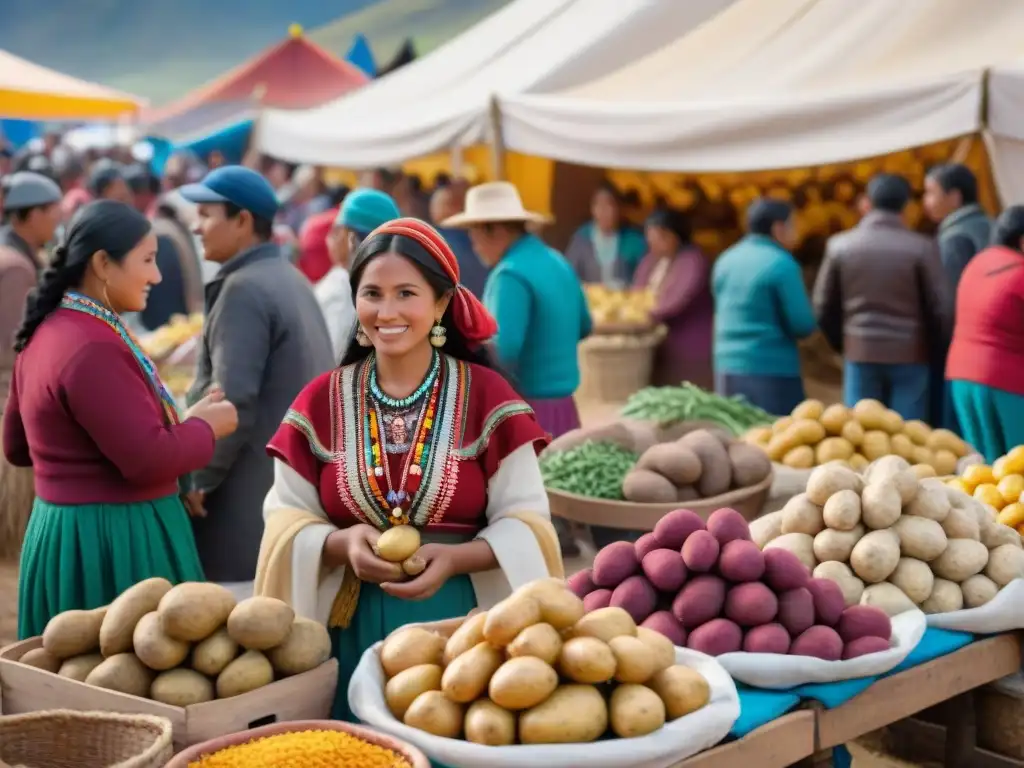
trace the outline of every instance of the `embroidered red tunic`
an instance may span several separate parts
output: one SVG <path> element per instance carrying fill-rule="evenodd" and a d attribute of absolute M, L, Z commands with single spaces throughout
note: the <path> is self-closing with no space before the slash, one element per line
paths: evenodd
<path fill-rule="evenodd" d="M 529 442 L 539 451 L 549 441 L 530 408 L 498 373 L 484 367 L 443 356 L 439 374 L 438 395 L 430 451 L 408 510 L 409 521 L 417 527 L 445 533 L 474 534 L 486 525 L 487 485 L 505 457 Z M 331 522 L 342 528 L 361 522 L 383 529 L 390 525 L 388 505 L 374 493 L 372 458 L 369 449 L 369 397 L 365 387 L 366 361 L 319 375 L 299 394 L 267 448 L 269 455 L 284 462 L 317 488 L 322 505 Z M 385 454 L 392 479 L 402 478 L 408 451 Z M 383 478 L 375 478 L 385 493 L 390 490 Z"/>

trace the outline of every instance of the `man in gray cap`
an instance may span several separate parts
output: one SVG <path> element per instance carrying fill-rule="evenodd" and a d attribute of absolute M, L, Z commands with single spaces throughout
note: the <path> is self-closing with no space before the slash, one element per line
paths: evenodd
<path fill-rule="evenodd" d="M 5 177 L 3 203 L 4 223 L 0 230 L 0 413 L 5 405 L 13 367 L 13 345 L 14 335 L 21 321 L 28 293 L 35 286 L 42 267 L 40 252 L 53 237 L 61 218 L 60 202 L 63 194 L 56 182 L 46 176 L 28 171 L 21 171 Z"/>

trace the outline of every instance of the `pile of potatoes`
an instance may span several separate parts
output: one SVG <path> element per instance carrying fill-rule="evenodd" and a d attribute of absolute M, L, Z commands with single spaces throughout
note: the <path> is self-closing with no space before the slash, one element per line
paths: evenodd
<path fill-rule="evenodd" d="M 863 475 L 837 463 L 817 468 L 810 476 L 805 492 L 793 497 L 784 508 L 753 523 L 754 539 L 768 552 L 781 549 L 793 554 L 817 576 L 838 583 L 846 604 L 877 606 L 891 616 L 918 607 L 926 613 L 942 613 L 983 606 L 1012 580 L 1024 577 L 1024 554 L 1020 533 L 997 522 L 994 510 L 936 478 L 918 479 L 907 460 L 891 455 L 871 464 Z"/>
<path fill-rule="evenodd" d="M 778 548 L 764 552 L 753 542 L 747 521 L 735 510 L 718 509 L 705 522 L 692 511 L 680 509 L 663 517 L 652 532 L 633 543 L 616 541 L 599 551 L 592 567 L 573 576 L 568 583 L 590 612 L 621 607 L 643 628 L 656 630 L 675 644 L 713 655 L 742 651 L 809 656 L 832 661 L 853 658 L 889 649 L 892 627 L 888 616 L 877 608 L 846 607 L 843 595 L 831 580 L 812 578 L 809 568 L 790 552 Z"/>
<path fill-rule="evenodd" d="M 637 627 L 627 612 L 615 607 L 585 615 L 583 603 L 561 580 L 547 579 L 529 583 L 488 611 L 470 616 L 449 639 L 422 627 L 405 627 L 388 638 L 380 649 L 380 659 L 386 679 L 385 700 L 392 714 L 407 725 L 438 736 L 492 746 L 593 742 L 609 733 L 620 738 L 643 736 L 708 704 L 711 695 L 708 681 L 695 670 L 675 663 L 675 647 L 659 633 Z"/>
<path fill-rule="evenodd" d="M 80 682 L 181 707 L 235 696 L 266 686 L 277 678 L 298 674 L 317 667 L 329 658 L 332 646 L 325 626 L 297 616 L 287 604 L 274 598 L 253 597 L 238 603 L 228 589 L 213 583 L 185 583 L 174 586 L 164 578 L 150 578 L 127 589 L 108 606 L 90 611 L 70 610 L 51 618 L 43 632 L 42 647 L 28 652 L 18 661 Z"/>
<path fill-rule="evenodd" d="M 838 460 L 861 472 L 871 462 L 889 455 L 896 455 L 910 463 L 918 477 L 944 476 L 955 473 L 958 460 L 968 455 L 969 449 L 965 442 L 949 430 L 933 428 L 921 421 L 904 421 L 899 414 L 873 399 L 860 400 L 852 409 L 838 403 L 827 407 L 820 401 L 809 399 L 797 406 L 790 415 L 779 419 L 770 426 L 753 428 L 744 435 L 744 440 L 762 448 L 772 460 L 792 468 L 808 469 Z"/>
<path fill-rule="evenodd" d="M 980 502 L 995 509 L 1000 523 L 1016 529 L 1018 533 L 1024 534 L 1024 455 L 1024 446 L 1017 446 L 998 459 L 990 466 L 983 464 L 974 464 L 965 468 L 960 476 L 947 480 L 947 485 L 971 495 Z"/>
<path fill-rule="evenodd" d="M 734 438 L 724 431 L 700 429 L 688 433 L 674 441 L 657 444 L 643 451 L 634 469 L 623 479 L 623 496 L 626 500 L 638 503 L 674 503 L 714 497 L 735 489 L 746 488 L 762 482 L 771 473 L 771 463 L 763 451 Z"/>

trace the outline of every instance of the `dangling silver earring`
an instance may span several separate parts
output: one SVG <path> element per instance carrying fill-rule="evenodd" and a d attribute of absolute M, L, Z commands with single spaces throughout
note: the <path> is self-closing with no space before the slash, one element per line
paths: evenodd
<path fill-rule="evenodd" d="M 363 329 L 361 327 L 356 330 L 356 340 L 358 345 L 364 347 L 369 347 L 373 345 L 370 339 Z"/>
<path fill-rule="evenodd" d="M 446 333 L 446 329 L 438 321 L 430 330 L 430 344 L 436 348 L 440 348 L 444 346 L 447 340 Z"/>

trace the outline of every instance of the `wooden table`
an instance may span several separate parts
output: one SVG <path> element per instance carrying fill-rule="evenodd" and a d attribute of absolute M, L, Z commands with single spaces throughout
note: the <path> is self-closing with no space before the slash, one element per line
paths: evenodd
<path fill-rule="evenodd" d="M 720 745 L 675 764 L 671 768 L 785 768 L 808 758 L 814 754 L 815 713 L 808 711 L 795 711 L 770 722 L 735 741 Z"/>

